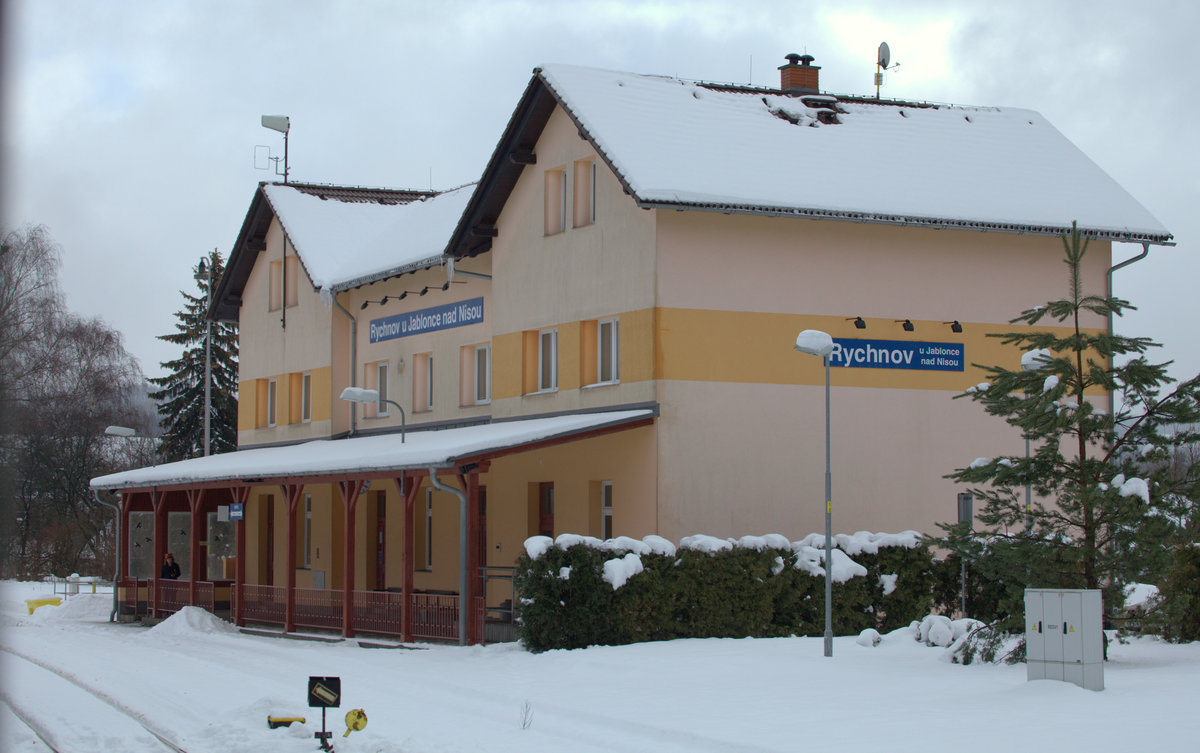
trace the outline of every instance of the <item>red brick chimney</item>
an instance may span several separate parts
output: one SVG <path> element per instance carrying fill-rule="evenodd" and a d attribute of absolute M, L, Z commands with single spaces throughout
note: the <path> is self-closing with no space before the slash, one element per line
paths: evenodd
<path fill-rule="evenodd" d="M 820 67 L 811 65 L 815 58 L 810 55 L 800 55 L 793 53 L 785 56 L 789 63 L 779 67 L 781 74 L 781 89 L 786 93 L 819 93 L 819 73 Z"/>

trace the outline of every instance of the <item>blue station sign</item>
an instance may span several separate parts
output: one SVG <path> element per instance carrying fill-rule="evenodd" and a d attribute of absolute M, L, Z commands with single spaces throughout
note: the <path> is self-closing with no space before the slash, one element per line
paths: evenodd
<path fill-rule="evenodd" d="M 830 357 L 830 367 L 906 369 L 914 370 L 965 371 L 964 345 L 960 343 L 950 343 L 834 338 L 834 349 Z"/>
<path fill-rule="evenodd" d="M 369 324 L 369 342 L 374 343 L 429 332 L 480 323 L 484 320 L 483 297 L 472 299 L 373 320 Z"/>

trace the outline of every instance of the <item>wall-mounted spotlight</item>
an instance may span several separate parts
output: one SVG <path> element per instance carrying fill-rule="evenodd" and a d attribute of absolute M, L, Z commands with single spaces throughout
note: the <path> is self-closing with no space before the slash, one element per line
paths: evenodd
<path fill-rule="evenodd" d="M 847 318 L 846 321 L 853 321 L 856 329 L 866 329 L 866 324 L 862 317 L 859 316 L 854 318 Z"/>
<path fill-rule="evenodd" d="M 894 320 L 898 323 L 902 323 L 902 329 L 907 332 L 911 332 L 914 331 L 915 327 L 909 318 L 904 320 Z"/>
<path fill-rule="evenodd" d="M 955 320 L 951 322 L 942 322 L 945 324 L 949 324 L 952 332 L 957 333 L 963 332 L 963 327 L 958 320 Z"/>
<path fill-rule="evenodd" d="M 384 305 L 388 300 L 389 296 L 384 296 L 381 300 L 377 301 L 369 300 L 364 301 L 360 307 L 360 311 L 361 310 L 365 309 L 369 304 L 376 303 L 379 305 Z"/>

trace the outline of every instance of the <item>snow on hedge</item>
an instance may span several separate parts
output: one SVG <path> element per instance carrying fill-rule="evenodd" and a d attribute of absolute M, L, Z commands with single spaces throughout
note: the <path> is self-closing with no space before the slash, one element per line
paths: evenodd
<path fill-rule="evenodd" d="M 640 557 L 631 551 L 621 558 L 616 558 L 606 561 L 603 566 L 602 579 L 612 585 L 614 592 L 626 583 L 629 578 L 643 571 L 643 566 Z"/>
<path fill-rule="evenodd" d="M 575 534 L 561 534 L 556 538 L 538 535 L 525 539 L 524 548 L 529 558 L 536 561 L 552 547 L 565 551 L 573 546 L 582 545 L 596 550 L 623 554 L 605 562 L 603 579 L 617 589 L 643 569 L 641 557 L 650 554 L 674 557 L 677 547 L 665 538 L 655 535 L 649 535 L 640 540 L 629 537 L 618 537 L 606 540 Z M 749 535 L 738 538 L 720 538 L 701 534 L 684 537 L 680 542 L 678 549 L 712 554 L 737 548 L 761 551 L 769 549 L 791 551 L 793 567 L 816 577 L 824 577 L 825 536 L 815 533 L 793 543 L 781 534 Z M 834 535 L 832 579 L 839 583 L 867 575 L 868 570 L 851 558 L 860 554 L 876 554 L 882 548 L 899 547 L 911 549 L 920 546 L 922 539 L 920 532 L 907 530 L 897 533 L 876 533 L 864 531 Z M 888 593 L 895 588 L 895 576 L 884 576 L 893 580 L 881 584 Z M 774 574 L 782 573 L 785 562 L 781 556 L 773 569 Z M 561 571 L 559 577 L 569 577 L 569 569 L 565 575 Z"/>

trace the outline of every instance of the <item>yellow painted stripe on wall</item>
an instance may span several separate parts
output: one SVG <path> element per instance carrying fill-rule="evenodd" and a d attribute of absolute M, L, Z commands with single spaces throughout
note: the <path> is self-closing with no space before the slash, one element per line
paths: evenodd
<path fill-rule="evenodd" d="M 841 317 L 663 308 L 658 310 L 659 347 L 656 360 L 658 379 L 676 380 L 778 384 L 824 384 L 823 360 L 794 351 L 795 336 L 804 329 L 822 330 L 837 338 L 950 343 L 963 343 L 965 371 L 834 367 L 830 378 L 839 385 L 878 388 L 960 391 L 987 378 L 985 372 L 971 364 L 999 365 L 1019 369 L 1021 351 L 986 335 L 1018 331 L 1016 325 L 963 323 L 964 332 L 954 334 L 946 323 L 914 319 L 915 331 L 906 333 L 899 322 L 889 319 L 866 319 L 867 329 L 856 329 L 851 321 Z M 1067 328 L 1038 328 L 1068 334 Z M 1091 394 L 1106 394 L 1098 390 Z"/>

